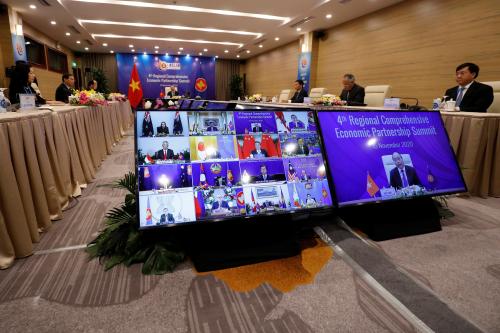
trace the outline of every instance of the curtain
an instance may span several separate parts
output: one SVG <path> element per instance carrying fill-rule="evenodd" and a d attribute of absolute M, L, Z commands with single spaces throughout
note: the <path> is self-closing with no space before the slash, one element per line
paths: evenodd
<path fill-rule="evenodd" d="M 240 62 L 236 60 L 223 60 L 217 59 L 215 69 L 216 73 L 215 77 L 216 81 L 216 100 L 230 100 L 230 88 L 229 84 L 232 76 L 236 74 L 239 75 L 240 73 Z"/>
<path fill-rule="evenodd" d="M 91 72 L 87 72 L 86 68 L 90 69 L 95 68 L 102 69 L 106 77 L 108 82 L 108 86 L 111 92 L 115 92 L 118 91 L 117 79 L 118 75 L 116 57 L 111 54 L 102 54 L 91 53 L 87 54 L 82 54 L 80 58 L 81 67 L 83 72 L 83 85 L 86 86 L 89 81 L 93 78 Z"/>

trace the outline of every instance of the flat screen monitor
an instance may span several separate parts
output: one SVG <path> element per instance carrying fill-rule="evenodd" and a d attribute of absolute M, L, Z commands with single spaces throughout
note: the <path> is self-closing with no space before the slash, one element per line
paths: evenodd
<path fill-rule="evenodd" d="M 465 192 L 466 187 L 439 112 L 369 111 L 333 111 L 320 111 L 317 116 L 325 144 L 327 162 L 339 207 L 388 200 L 408 199 L 423 196 L 434 196 L 454 193 Z"/>
<path fill-rule="evenodd" d="M 141 229 L 163 226 L 177 226 L 181 224 L 240 219 L 245 220 L 281 214 L 321 212 L 331 209 L 333 204 L 328 183 L 321 140 L 317 130 L 315 117 L 312 111 L 302 110 L 287 111 L 261 110 L 227 111 L 190 110 L 186 111 L 136 111 L 136 163 L 138 178 L 138 216 Z"/>
<path fill-rule="evenodd" d="M 179 104 L 179 100 L 177 99 L 165 98 L 145 98 L 143 101 L 143 108 L 146 109 L 166 110 L 167 109 L 177 109 Z"/>
<path fill-rule="evenodd" d="M 189 109 L 195 109 L 193 110 L 203 109 L 206 103 L 206 101 L 204 100 L 193 100 L 193 101 L 190 106 Z"/>
<path fill-rule="evenodd" d="M 235 103 L 226 102 L 208 101 L 205 107 L 206 110 L 227 110 L 234 109 Z"/>

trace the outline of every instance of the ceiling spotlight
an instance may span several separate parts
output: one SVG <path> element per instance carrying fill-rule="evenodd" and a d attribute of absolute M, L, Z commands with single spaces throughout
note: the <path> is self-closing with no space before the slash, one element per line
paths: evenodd
<path fill-rule="evenodd" d="M 154 46 L 155 49 L 159 49 L 159 46 Z"/>
<path fill-rule="evenodd" d="M 112 50 L 110 50 L 110 53 L 114 53 L 114 51 Z"/>
<path fill-rule="evenodd" d="M 90 49 L 87 47 L 85 47 L 85 50 L 88 51 Z"/>
<path fill-rule="evenodd" d="M 263 48 L 263 45 L 261 44 L 260 43 L 259 48 Z"/>
<path fill-rule="evenodd" d="M 224 53 L 229 53 L 229 51 L 228 50 L 224 50 Z"/>
<path fill-rule="evenodd" d="M 296 31 L 300 32 L 302 30 L 299 26 L 298 28 L 297 26 Z"/>
<path fill-rule="evenodd" d="M 327 19 L 331 19 L 332 18 L 332 14 L 327 14 L 326 17 Z"/>
<path fill-rule="evenodd" d="M 109 45 L 107 43 L 103 43 L 102 46 L 107 47 Z"/>
<path fill-rule="evenodd" d="M 274 39 L 275 41 L 279 41 L 281 39 L 279 37 L 275 37 Z"/>
<path fill-rule="evenodd" d="M 180 49 L 182 52 L 183 48 L 184 47 L 179 47 L 179 51 Z"/>
<path fill-rule="evenodd" d="M 203 51 L 206 52 L 209 50 L 205 48 L 204 47 Z"/>
<path fill-rule="evenodd" d="M 219 58 L 218 54 L 217 56 L 216 54 L 215 58 Z"/>
<path fill-rule="evenodd" d="M 246 53 L 248 54 L 252 51 L 249 50 L 247 50 Z"/>
<path fill-rule="evenodd" d="M 235 56 L 238 58 L 240 58 L 240 55 Z"/>
<path fill-rule="evenodd" d="M 56 25 L 56 21 L 50 21 L 51 25 Z"/>
<path fill-rule="evenodd" d="M 129 48 L 133 48 L 135 46 L 133 44 L 129 44 Z"/>
<path fill-rule="evenodd" d="M 78 44 L 82 43 L 78 40 L 75 42 Z"/>
<path fill-rule="evenodd" d="M 130 50 L 133 52 L 135 52 L 135 49 Z"/>
<path fill-rule="evenodd" d="M 29 8 L 34 9 L 38 8 L 34 5 L 32 3 L 29 7 Z"/>
<path fill-rule="evenodd" d="M 71 34 L 68 32 L 65 33 L 66 36 L 70 36 Z"/>

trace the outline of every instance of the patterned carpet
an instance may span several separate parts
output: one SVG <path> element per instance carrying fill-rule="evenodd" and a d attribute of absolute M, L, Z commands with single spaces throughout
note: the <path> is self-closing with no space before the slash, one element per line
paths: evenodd
<path fill-rule="evenodd" d="M 143 276 L 138 265 L 127 268 L 120 266 L 105 272 L 97 260 L 90 261 L 81 247 L 94 238 L 101 226 L 105 212 L 122 201 L 124 193 L 120 190 L 102 186 L 122 176 L 133 167 L 133 138 L 129 135 L 114 148 L 113 154 L 105 160 L 93 183 L 88 185 L 82 195 L 43 238 L 36 248 L 40 253 L 19 261 L 11 268 L 0 272 L 0 332 L 320 332 L 416 332 L 417 328 L 363 277 L 316 237 L 303 239 L 301 256 L 203 274 L 195 272 L 190 262 L 183 263 L 174 273 L 161 276 Z M 500 199 L 455 198 L 450 200 L 450 206 L 457 216 L 443 222 L 443 231 L 430 234 L 369 244 L 374 252 L 382 258 L 389 258 L 402 271 L 406 272 L 418 283 L 432 291 L 458 313 L 489 332 L 500 332 L 500 203 Z M 367 264 L 378 265 L 376 261 Z"/>

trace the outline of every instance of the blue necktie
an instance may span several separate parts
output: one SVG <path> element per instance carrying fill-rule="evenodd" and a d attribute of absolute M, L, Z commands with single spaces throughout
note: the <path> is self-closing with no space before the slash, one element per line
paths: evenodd
<path fill-rule="evenodd" d="M 455 106 L 459 107 L 463 98 L 463 94 L 464 88 L 460 87 L 458 89 L 458 93 Z"/>
<path fill-rule="evenodd" d="M 405 173 L 404 170 L 401 170 L 401 177 L 403 185 L 403 187 L 408 187 L 408 181 Z"/>

